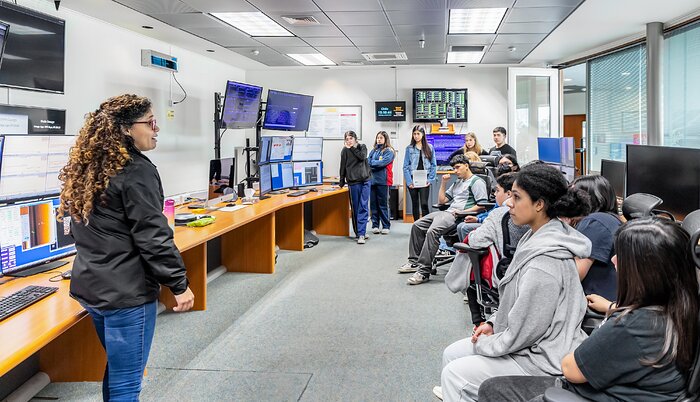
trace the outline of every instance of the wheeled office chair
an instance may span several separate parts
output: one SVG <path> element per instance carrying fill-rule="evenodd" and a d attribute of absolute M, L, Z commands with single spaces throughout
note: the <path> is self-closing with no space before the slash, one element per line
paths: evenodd
<path fill-rule="evenodd" d="M 675 222 L 675 217 L 670 212 L 655 208 L 664 203 L 662 199 L 654 195 L 643 193 L 636 193 L 626 197 L 623 202 L 622 207 L 623 215 L 627 221 L 641 217 L 656 216 L 665 217 Z"/>

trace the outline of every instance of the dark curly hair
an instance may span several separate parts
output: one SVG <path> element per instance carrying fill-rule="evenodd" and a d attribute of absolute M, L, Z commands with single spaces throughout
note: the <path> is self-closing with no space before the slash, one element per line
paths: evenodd
<path fill-rule="evenodd" d="M 557 169 L 551 166 L 544 164 L 529 164 L 521 169 L 517 174 L 515 184 L 528 194 L 533 203 L 541 199 L 544 202 L 546 215 L 550 218 L 560 217 L 578 217 L 587 215 L 590 211 L 590 198 L 587 193 L 582 190 L 573 188 L 569 188 L 568 184 L 562 173 Z"/>
<path fill-rule="evenodd" d="M 585 191 L 589 194 L 591 202 L 591 212 L 608 212 L 616 214 L 618 209 L 617 200 L 614 188 L 605 177 L 598 175 L 584 175 L 577 178 L 570 184 L 574 187 Z"/>
<path fill-rule="evenodd" d="M 151 100 L 130 93 L 110 98 L 101 104 L 98 109 L 87 114 L 85 122 L 78 135 L 75 144 L 70 150 L 69 161 L 60 171 L 59 178 L 63 185 L 60 197 L 59 218 L 68 213 L 74 221 L 87 223 L 96 199 L 103 196 L 111 178 L 118 174 L 131 159 L 128 150 L 135 149 L 133 138 L 126 134 L 126 130 L 131 127 L 132 123 L 147 113 L 152 108 Z"/>
<path fill-rule="evenodd" d="M 517 177 L 517 173 L 504 173 L 497 177 L 496 180 L 497 184 L 505 191 L 511 191 L 512 189 L 513 184 L 515 181 Z"/>

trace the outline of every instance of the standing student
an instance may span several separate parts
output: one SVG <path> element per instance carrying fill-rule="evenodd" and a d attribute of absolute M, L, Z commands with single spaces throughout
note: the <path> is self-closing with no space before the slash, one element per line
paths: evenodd
<path fill-rule="evenodd" d="M 69 213 L 77 254 L 73 265 L 70 293 L 89 313 L 107 356 L 107 365 L 103 381 L 103 400 L 134 401 L 138 399 L 154 333 L 160 285 L 168 287 L 176 297 L 174 311 L 187 311 L 193 306 L 194 297 L 188 286 L 184 263 L 173 241 L 173 232 L 162 212 L 164 200 L 161 182 L 155 165 L 142 153 L 155 149 L 158 128 L 150 100 L 136 95 L 122 95 L 108 99 L 88 115 L 71 150 L 69 160 L 58 177 L 63 183 L 59 216 Z"/>
<path fill-rule="evenodd" d="M 419 126 L 414 126 L 412 132 L 412 138 L 410 143 L 406 148 L 403 165 L 403 171 L 404 177 L 411 199 L 414 222 L 420 220 L 422 211 L 422 216 L 426 216 L 430 213 L 429 208 L 430 183 L 435 179 L 436 175 L 437 165 L 433 147 L 427 141 L 425 134 L 425 130 Z M 414 185 L 413 172 L 418 170 L 426 170 L 428 186 L 419 186 Z"/>
<path fill-rule="evenodd" d="M 470 132 L 465 135 L 465 142 L 464 146 L 460 148 L 455 151 L 449 156 L 448 160 L 452 160 L 453 157 L 460 154 L 465 154 L 465 155 L 469 152 L 474 152 L 478 156 L 484 155 L 488 155 L 488 152 L 482 148 L 474 132 Z"/>
<path fill-rule="evenodd" d="M 503 127 L 496 127 L 493 131 L 493 139 L 495 144 L 496 145 L 489 150 L 490 154 L 496 151 L 500 152 L 501 155 L 510 154 L 517 158 L 516 150 L 506 143 L 506 129 Z"/>
<path fill-rule="evenodd" d="M 365 244 L 366 238 L 366 227 L 368 219 L 368 204 L 370 192 L 370 184 L 371 172 L 367 157 L 367 149 L 365 145 L 358 143 L 357 136 L 354 131 L 347 131 L 344 135 L 345 146 L 341 152 L 340 173 L 340 187 L 343 188 L 347 181 L 349 187 L 352 215 L 353 228 L 356 235 L 358 244 Z"/>
<path fill-rule="evenodd" d="M 389 135 L 384 131 L 379 131 L 376 136 L 374 146 L 368 157 L 372 175 L 370 198 L 371 214 L 373 233 L 389 234 L 390 230 L 390 225 L 388 199 L 388 195 L 389 187 L 393 185 L 393 161 L 395 156 L 395 152 L 390 143 Z M 380 231 L 380 222 L 382 227 Z"/>

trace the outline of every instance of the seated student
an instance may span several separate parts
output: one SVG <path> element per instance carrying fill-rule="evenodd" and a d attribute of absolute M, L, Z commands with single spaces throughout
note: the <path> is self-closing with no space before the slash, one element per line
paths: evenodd
<path fill-rule="evenodd" d="M 615 300 L 617 293 L 617 274 L 612 263 L 612 258 L 615 254 L 614 243 L 614 235 L 622 223 L 617 214 L 617 202 L 614 189 L 607 179 L 599 175 L 588 175 L 577 177 L 570 186 L 587 192 L 591 199 L 591 213 L 585 216 L 574 218 L 567 222 L 591 240 L 592 250 L 590 257 L 576 260 L 577 267 L 585 295 L 597 294 L 609 300 Z"/>
<path fill-rule="evenodd" d="M 675 401 L 684 393 L 689 370 L 692 364 L 698 335 L 698 316 L 700 305 L 695 265 L 689 251 L 689 235 L 677 224 L 661 219 L 646 218 L 634 220 L 624 224 L 617 233 L 615 241 L 616 256 L 613 260 L 618 271 L 618 306 L 608 311 L 606 321 L 572 353 L 568 353 L 561 362 L 565 380 L 561 381 L 555 377 L 496 377 L 485 382 L 479 391 L 479 401 L 517 401 L 540 400 L 546 388 L 558 385 L 588 399 L 596 401 Z"/>
<path fill-rule="evenodd" d="M 482 148 L 474 132 L 470 132 L 465 135 L 465 142 L 464 146 L 456 150 L 450 155 L 449 160 L 452 160 L 453 157 L 462 154 L 467 154 L 467 152 L 473 152 L 479 156 L 484 155 L 488 155 L 488 152 Z"/>
<path fill-rule="evenodd" d="M 496 145 L 489 150 L 489 154 L 494 154 L 495 151 L 500 152 L 501 155 L 510 154 L 516 157 L 517 155 L 515 149 L 506 143 L 506 129 L 503 127 L 497 127 L 493 129 L 493 139 L 495 144 Z"/>
<path fill-rule="evenodd" d="M 481 226 L 490 213 L 501 206 L 506 199 L 510 197 L 512 186 L 516 176 L 513 174 L 503 174 L 496 179 L 496 189 L 495 187 L 496 204 L 492 209 L 483 212 L 475 216 L 467 216 L 464 220 L 457 225 L 458 237 L 460 240 L 464 240 L 468 233 Z"/>
<path fill-rule="evenodd" d="M 439 203 L 446 204 L 451 201 L 447 210 L 432 212 L 413 223 L 409 245 L 409 255 L 408 262 L 399 268 L 398 273 L 415 273 L 408 280 L 407 284 L 414 285 L 429 281 L 432 265 L 432 261 L 436 254 L 441 236 L 449 230 L 456 227 L 454 212 L 459 211 L 479 211 L 483 209 L 475 204 L 487 200 L 488 195 L 485 182 L 470 171 L 468 161 L 464 155 L 457 155 L 450 162 L 458 178 L 446 191 L 446 184 L 450 178 L 450 174 L 443 175 L 438 197 Z"/>
<path fill-rule="evenodd" d="M 529 225 L 531 229 L 520 241 L 507 271 L 499 285 L 500 308 L 485 325 L 481 325 L 470 339 L 462 339 L 447 347 L 443 354 L 443 368 L 441 378 L 441 388 L 434 391 L 443 394 L 446 401 L 475 401 L 480 383 L 488 378 L 501 375 L 561 375 L 560 360 L 575 348 L 587 337 L 580 326 L 587 308 L 573 257 L 588 257 L 591 245 L 587 238 L 557 218 L 558 211 L 569 204 L 580 202 L 579 190 L 570 189 L 560 171 L 548 165 L 532 165 L 519 172 L 512 189 L 512 196 L 506 202 L 513 221 L 516 225 Z"/>
<path fill-rule="evenodd" d="M 504 173 L 512 172 L 516 172 L 520 170 L 520 167 L 517 160 L 515 156 L 511 154 L 502 155 L 498 162 L 497 170 L 497 175 L 500 175 Z"/>

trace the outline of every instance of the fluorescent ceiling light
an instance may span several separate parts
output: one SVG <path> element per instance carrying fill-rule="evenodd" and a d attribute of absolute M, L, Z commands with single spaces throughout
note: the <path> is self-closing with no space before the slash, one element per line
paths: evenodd
<path fill-rule="evenodd" d="M 275 37 L 294 36 L 293 34 L 261 12 L 226 12 L 222 13 L 209 13 L 213 16 L 253 37 Z"/>
<path fill-rule="evenodd" d="M 337 65 L 333 61 L 329 59 L 325 56 L 319 53 L 312 54 L 288 54 L 286 55 L 305 65 L 310 66 Z"/>
<path fill-rule="evenodd" d="M 483 58 L 484 52 L 448 52 L 447 61 L 448 64 L 457 63 L 469 63 L 476 64 L 480 63 L 481 59 Z"/>
<path fill-rule="evenodd" d="M 448 34 L 492 33 L 496 32 L 508 8 L 472 8 L 470 9 L 451 9 L 450 14 Z"/>

